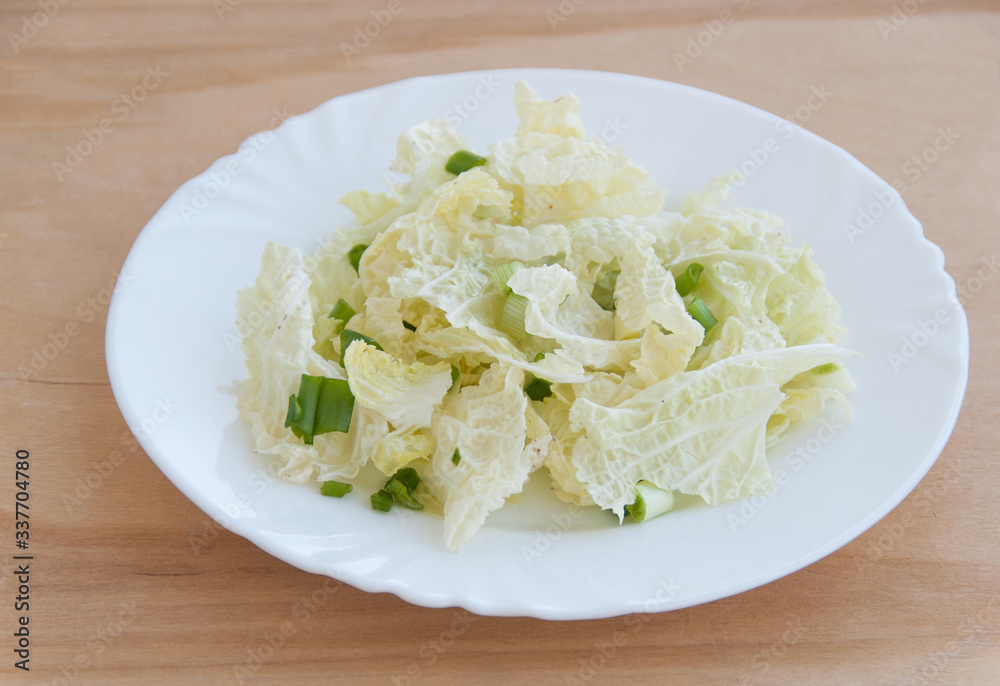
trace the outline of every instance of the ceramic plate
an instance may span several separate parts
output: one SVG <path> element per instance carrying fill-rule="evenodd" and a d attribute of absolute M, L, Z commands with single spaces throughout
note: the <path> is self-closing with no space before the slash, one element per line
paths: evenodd
<path fill-rule="evenodd" d="M 460 606 L 484 615 L 525 615 L 551 619 L 591 618 L 675 609 L 726 597 L 778 579 L 830 554 L 875 524 L 911 491 L 939 456 L 956 421 L 967 380 L 969 330 L 940 250 L 929 242 L 895 190 L 847 153 L 787 121 L 731 99 L 677 84 L 618 74 L 562 70 L 502 70 L 412 79 L 344 96 L 247 140 L 239 150 L 180 187 L 143 229 L 128 255 L 107 320 L 106 355 L 112 390 L 127 422 L 150 457 L 171 481 L 209 516 L 271 554 L 299 568 L 339 579 L 367 591 L 387 591 L 424 607 Z M 264 243 L 270 239 L 311 251 L 352 216 L 334 201 L 352 188 L 379 189 L 398 135 L 405 127 L 443 115 L 477 148 L 513 134 L 517 122 L 511 98 L 518 79 L 526 79 L 545 98 L 569 91 L 580 97 L 586 130 L 627 151 L 669 192 L 667 207 L 677 208 L 685 194 L 736 168 L 747 176 L 732 203 L 772 211 L 787 221 L 795 246 L 807 241 L 827 275 L 829 288 L 841 304 L 848 333 L 841 342 L 864 353 L 849 364 L 859 388 L 852 398 L 854 421 L 848 425 L 833 410 L 789 436 L 769 456 L 778 484 L 768 496 L 711 508 L 689 498 L 669 515 L 638 525 L 621 525 L 604 513 L 569 509 L 533 480 L 523 498 L 491 516 L 482 530 L 457 554 L 444 549 L 440 519 L 409 511 L 386 515 L 370 510 L 367 497 L 378 479 L 363 474 L 354 496 L 338 500 L 320 496 L 316 488 L 286 483 L 252 449 L 250 434 L 237 415 L 235 387 L 246 376 L 235 327 L 235 293 L 254 281 Z"/>

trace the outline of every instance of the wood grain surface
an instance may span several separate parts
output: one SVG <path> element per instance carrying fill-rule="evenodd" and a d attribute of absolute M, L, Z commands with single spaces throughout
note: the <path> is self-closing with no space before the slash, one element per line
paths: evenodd
<path fill-rule="evenodd" d="M 302 0 L 4 0 L 0 6 L 0 336 L 0 451 L 4 467 L 0 495 L 0 684 L 705 684 L 916 684 L 993 685 L 1000 683 L 1000 476 L 997 465 L 1000 358 L 997 261 L 1000 177 L 1000 6 L 995 1 L 843 0 L 601 1 L 394 0 L 392 20 L 365 43 L 356 33 L 391 3 Z M 415 75 L 518 66 L 585 68 L 639 74 L 706 88 L 785 117 L 804 104 L 814 86 L 832 94 L 802 125 L 852 153 L 887 181 L 905 181 L 905 201 L 946 256 L 946 268 L 964 291 L 973 348 L 968 394 L 953 435 L 934 469 L 897 509 L 853 543 L 801 571 L 748 593 L 690 609 L 652 616 L 571 622 L 476 617 L 460 610 L 416 608 L 389 594 L 371 594 L 291 567 L 214 524 L 167 480 L 135 443 L 113 400 L 104 360 L 104 324 L 113 281 L 137 233 L 177 187 L 275 118 L 310 110 L 331 97 Z M 14 541 L 15 455 L 20 448 L 31 454 L 30 673 L 16 669 Z"/>

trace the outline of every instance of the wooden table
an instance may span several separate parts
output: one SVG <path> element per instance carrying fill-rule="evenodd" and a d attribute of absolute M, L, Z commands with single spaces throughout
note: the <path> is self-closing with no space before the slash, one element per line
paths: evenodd
<path fill-rule="evenodd" d="M 717 0 L 510 2 L 250 0 L 5 0 L 0 11 L 0 141 L 0 246 L 3 323 L 1 351 L 4 554 L 0 579 L 0 682 L 16 684 L 326 684 L 612 683 L 743 684 L 1000 684 L 1000 472 L 997 468 L 1000 279 L 976 281 L 984 264 L 1000 255 L 997 196 L 1000 185 L 1000 13 L 995 2 Z M 832 93 L 803 125 L 852 153 L 886 180 L 906 182 L 906 202 L 947 257 L 946 268 L 967 291 L 973 355 L 968 394 L 953 437 L 929 475 L 897 509 L 863 536 L 820 562 L 765 587 L 703 606 L 649 617 L 626 630 L 624 618 L 560 623 L 476 617 L 455 609 L 425 610 L 386 594 L 371 594 L 295 569 L 220 528 L 176 490 L 134 443 L 111 395 L 104 360 L 104 323 L 113 280 L 139 230 L 176 187 L 281 115 L 305 112 L 334 96 L 415 75 L 517 66 L 572 67 L 627 72 L 690 84 L 730 96 L 783 116 L 793 114 L 815 87 Z M 31 451 L 30 674 L 14 668 L 17 578 L 11 560 L 15 453 Z M 383 9 L 393 16 L 366 44 L 357 34 Z M 939 142 L 932 164 L 918 161 Z"/>

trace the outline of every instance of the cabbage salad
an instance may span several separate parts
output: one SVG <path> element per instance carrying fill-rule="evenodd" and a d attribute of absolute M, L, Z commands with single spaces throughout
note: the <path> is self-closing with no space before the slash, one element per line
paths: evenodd
<path fill-rule="evenodd" d="M 357 217 L 314 254 L 268 242 L 255 283 L 238 294 L 238 323 L 249 376 L 240 386 L 239 409 L 254 435 L 257 451 L 280 461 L 280 475 L 296 483 L 320 482 L 325 495 L 346 496 L 361 469 L 370 463 L 386 476 L 385 487 L 369 496 L 374 510 L 402 507 L 441 513 L 446 547 L 457 551 L 538 469 L 547 472 L 555 496 L 570 503 L 597 507 L 641 521 L 671 509 L 675 492 L 700 496 L 710 505 L 769 492 L 773 484 L 765 453 L 793 424 L 811 419 L 832 399 L 849 415 L 846 396 L 855 387 L 842 361 L 851 352 L 836 345 L 841 313 L 807 247 L 791 247 L 781 219 L 764 211 L 724 206 L 732 178 L 721 178 L 685 199 L 679 211 L 664 211 L 665 191 L 622 151 L 584 134 L 577 98 L 568 93 L 546 101 L 521 81 L 513 97 L 520 123 L 514 135 L 476 152 L 441 118 L 404 130 L 385 181 L 389 192 L 352 191 L 341 200 Z"/>

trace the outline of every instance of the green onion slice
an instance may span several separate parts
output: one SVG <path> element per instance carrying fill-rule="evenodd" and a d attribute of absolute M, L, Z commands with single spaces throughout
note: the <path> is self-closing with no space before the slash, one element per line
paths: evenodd
<path fill-rule="evenodd" d="M 478 205 L 474 211 L 473 216 L 478 219 L 497 218 L 507 216 L 507 210 L 503 207 L 499 205 Z"/>
<path fill-rule="evenodd" d="M 316 410 L 321 390 L 323 377 L 319 377 L 303 374 L 301 378 L 298 393 L 291 396 L 289 400 L 289 406 L 284 426 L 292 430 L 293 434 L 309 445 L 313 444 L 314 429 Z"/>
<path fill-rule="evenodd" d="M 499 320 L 498 327 L 500 331 L 516 339 L 525 340 L 529 338 L 529 334 L 525 331 L 525 312 L 528 302 L 527 298 L 518 294 L 512 293 L 506 298 Z"/>
<path fill-rule="evenodd" d="M 699 278 L 704 269 L 702 265 L 698 263 L 691 263 L 681 275 L 675 280 L 675 286 L 678 293 L 682 297 L 688 295 L 698 284 Z"/>
<path fill-rule="evenodd" d="M 386 512 L 390 511 L 393 500 L 392 494 L 383 489 L 373 494 L 370 499 L 372 509 L 379 511 Z"/>
<path fill-rule="evenodd" d="M 551 382 L 540 378 L 536 378 L 524 388 L 525 393 L 531 400 L 540 401 L 552 395 L 551 388 Z"/>
<path fill-rule="evenodd" d="M 701 324 L 706 331 L 712 328 L 718 321 L 709 310 L 700 296 L 696 296 L 687 309 L 688 313 L 697 321 Z"/>
<path fill-rule="evenodd" d="M 493 269 L 491 276 L 493 284 L 498 292 L 506 294 L 510 294 L 511 290 L 507 285 L 509 278 L 517 271 L 525 267 L 524 263 L 517 261 L 512 262 L 501 265 Z"/>
<path fill-rule="evenodd" d="M 338 498 L 342 498 L 353 490 L 353 486 L 352 484 L 335 481 L 326 481 L 322 483 L 320 491 L 323 496 L 330 496 Z"/>
<path fill-rule="evenodd" d="M 837 363 L 831 362 L 813 368 L 810 371 L 815 374 L 819 375 L 823 375 L 839 371 L 840 367 Z"/>
<path fill-rule="evenodd" d="M 452 155 L 448 160 L 445 166 L 447 172 L 457 175 L 470 169 L 477 166 L 481 166 L 487 164 L 487 159 L 472 152 L 467 150 L 459 150 Z"/>
<path fill-rule="evenodd" d="M 390 480 L 398 481 L 404 485 L 409 493 L 411 493 L 416 489 L 420 482 L 420 478 L 419 475 L 413 467 L 403 467 L 394 473 Z"/>
<path fill-rule="evenodd" d="M 356 313 L 354 309 L 342 298 L 338 300 L 328 316 L 330 318 L 339 320 L 345 323 L 351 319 Z"/>
<path fill-rule="evenodd" d="M 614 311 L 615 307 L 614 292 L 619 275 L 618 271 L 609 270 L 602 278 L 595 283 L 592 292 L 592 299 L 606 311 Z"/>
<path fill-rule="evenodd" d="M 409 322 L 404 320 L 402 323 L 404 328 L 414 333 L 417 329 L 417 327 Z"/>
<path fill-rule="evenodd" d="M 654 518 L 671 510 L 674 506 L 674 497 L 672 492 L 661 489 L 646 481 L 639 481 L 635 487 L 636 500 L 632 504 L 625 507 L 626 512 L 639 522 Z"/>
<path fill-rule="evenodd" d="M 316 409 L 313 434 L 318 435 L 334 431 L 347 433 L 350 427 L 355 399 L 346 380 L 328 378 L 324 377 L 320 395 Z"/>
<path fill-rule="evenodd" d="M 461 456 L 460 452 L 458 448 L 456 448 L 452 456 L 451 460 L 454 465 L 458 465 L 461 460 Z"/>
<path fill-rule="evenodd" d="M 344 367 L 344 354 L 351 343 L 359 340 L 363 341 L 379 350 L 383 350 L 382 346 L 373 339 L 356 331 L 349 329 L 343 329 L 340 334 L 341 353 L 340 358 L 340 366 Z"/>
<path fill-rule="evenodd" d="M 347 253 L 350 262 L 357 273 L 359 273 L 359 269 L 360 259 L 369 246 L 365 244 L 356 244 Z"/>
<path fill-rule="evenodd" d="M 423 509 L 423 504 L 414 498 L 406 486 L 400 481 L 393 477 L 386 485 L 385 489 L 393 498 L 395 502 L 408 509 L 417 510 Z"/>
<path fill-rule="evenodd" d="M 303 374 L 301 378 L 298 393 L 290 396 L 288 411 L 284 425 L 308 445 L 312 445 L 314 436 L 334 431 L 348 432 L 353 412 L 354 398 L 346 380 Z"/>
<path fill-rule="evenodd" d="M 302 406 L 296 394 L 292 394 L 289 398 L 289 403 L 284 426 L 288 428 L 292 427 L 299 419 L 303 412 Z"/>
<path fill-rule="evenodd" d="M 533 362 L 536 363 L 544 359 L 546 353 L 542 352 L 538 352 L 533 359 Z"/>

